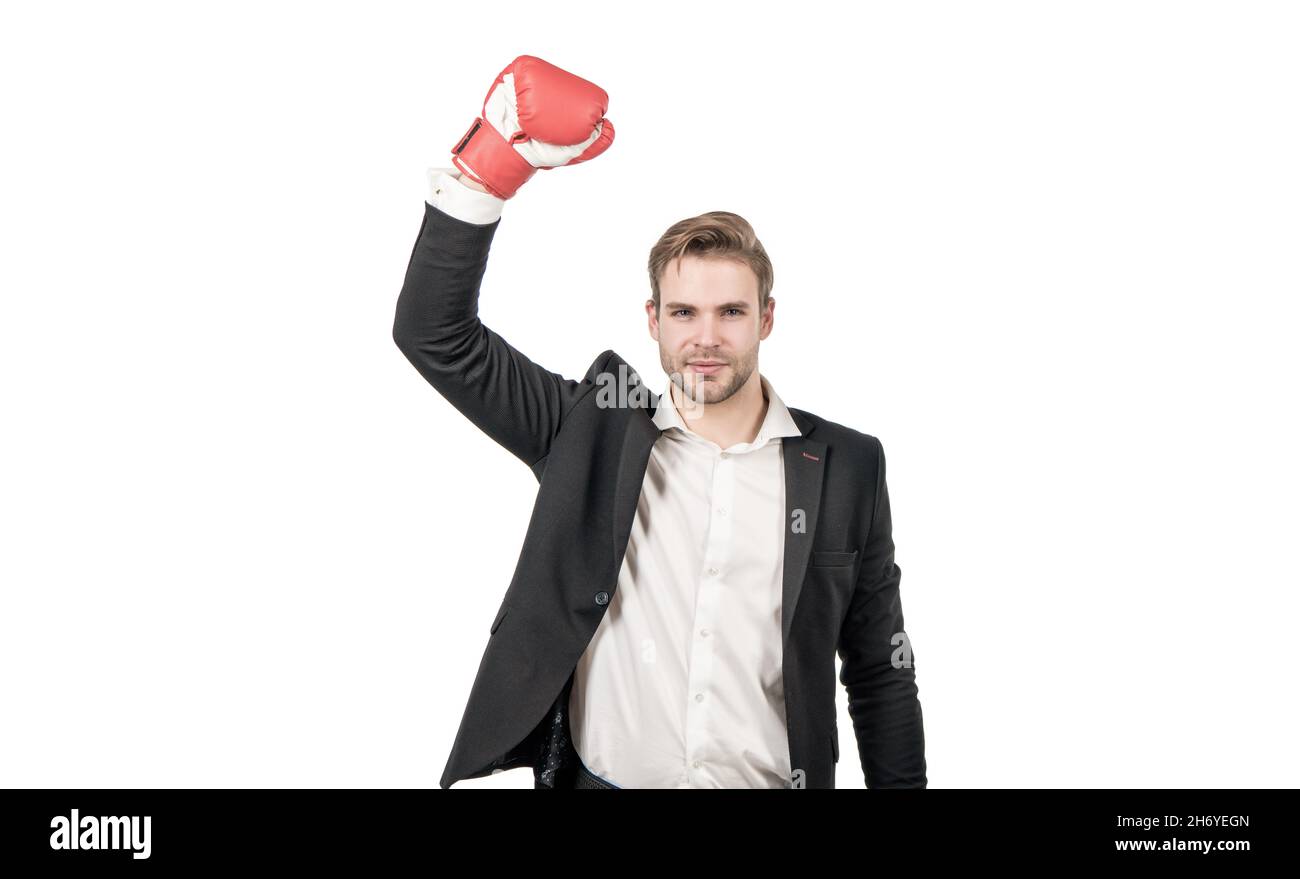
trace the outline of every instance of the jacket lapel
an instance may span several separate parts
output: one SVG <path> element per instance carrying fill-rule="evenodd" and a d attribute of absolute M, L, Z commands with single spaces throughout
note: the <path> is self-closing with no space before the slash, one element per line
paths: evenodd
<path fill-rule="evenodd" d="M 782 624 L 783 647 L 788 643 L 792 620 L 803 584 L 818 523 L 827 444 L 808 438 L 814 424 L 798 410 L 789 409 L 791 416 L 802 433 L 801 437 L 789 436 L 782 438 L 786 508 L 783 577 Z"/>
<path fill-rule="evenodd" d="M 652 408 L 644 414 L 634 414 L 624 437 L 618 469 L 614 500 L 613 522 L 614 578 L 619 575 L 642 489 L 644 477 L 655 441 L 659 438 L 661 431 L 652 421 L 653 412 Z"/>

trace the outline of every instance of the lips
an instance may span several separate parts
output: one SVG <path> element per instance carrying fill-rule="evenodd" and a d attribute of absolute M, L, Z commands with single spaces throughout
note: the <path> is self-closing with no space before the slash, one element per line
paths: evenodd
<path fill-rule="evenodd" d="M 726 365 L 725 363 L 716 361 L 699 361 L 697 362 L 689 362 L 688 366 L 695 372 L 706 375 L 715 373 Z"/>

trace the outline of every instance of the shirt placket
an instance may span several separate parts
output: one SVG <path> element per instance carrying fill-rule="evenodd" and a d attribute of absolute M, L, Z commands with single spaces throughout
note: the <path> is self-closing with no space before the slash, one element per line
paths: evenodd
<path fill-rule="evenodd" d="M 692 629 L 686 709 L 686 763 L 683 776 L 683 786 L 694 786 L 706 777 L 709 770 L 708 762 L 716 752 L 710 730 L 711 706 L 715 696 L 712 688 L 715 647 L 718 635 L 715 624 L 722 616 L 725 587 L 732 559 L 736 456 L 712 445 L 707 532 Z"/>

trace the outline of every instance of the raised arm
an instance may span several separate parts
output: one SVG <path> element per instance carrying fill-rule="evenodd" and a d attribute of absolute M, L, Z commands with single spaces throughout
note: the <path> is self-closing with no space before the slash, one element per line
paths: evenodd
<path fill-rule="evenodd" d="M 482 323 L 478 316 L 478 297 L 491 242 L 499 223 L 475 224 L 455 218 L 426 201 L 424 217 L 397 303 L 393 331 L 394 341 L 420 374 L 445 398 L 480 429 L 531 467 L 545 457 L 566 413 L 590 386 L 541 368 Z"/>
<path fill-rule="evenodd" d="M 487 93 L 482 112 L 451 150 L 455 169 L 434 169 L 421 228 L 410 258 L 393 325 L 393 340 L 424 378 L 473 423 L 537 472 L 567 412 L 591 387 L 597 363 L 581 383 L 539 367 L 478 319 L 478 299 L 490 248 L 505 202 L 539 170 L 584 162 L 604 152 L 613 140 L 613 127 L 604 116 L 609 97 L 599 87 L 535 57 L 523 55 L 502 70 Z"/>

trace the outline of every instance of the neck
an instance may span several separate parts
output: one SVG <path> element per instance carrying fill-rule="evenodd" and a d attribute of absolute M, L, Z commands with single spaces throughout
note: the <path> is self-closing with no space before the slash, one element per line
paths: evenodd
<path fill-rule="evenodd" d="M 687 399 L 675 383 L 669 383 L 672 401 L 683 421 L 690 430 L 724 449 L 736 444 L 753 442 L 766 416 L 769 402 L 762 386 L 759 372 L 756 368 L 744 385 L 728 399 L 717 403 L 703 404 Z"/>

